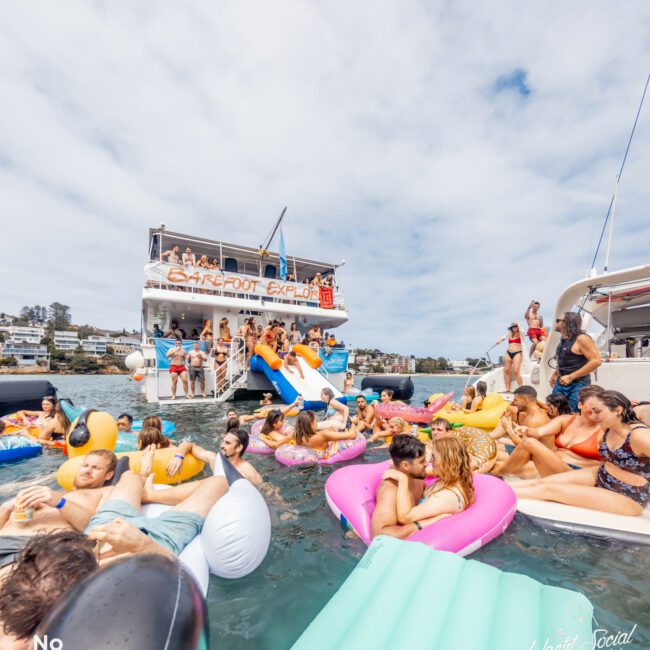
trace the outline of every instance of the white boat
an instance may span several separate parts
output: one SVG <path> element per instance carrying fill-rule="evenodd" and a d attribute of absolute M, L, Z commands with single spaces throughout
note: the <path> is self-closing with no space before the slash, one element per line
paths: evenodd
<path fill-rule="evenodd" d="M 334 274 L 339 265 L 294 257 L 287 257 L 288 272 L 295 275 L 297 283 L 280 280 L 280 255 L 258 249 L 171 232 L 162 227 L 149 229 L 149 256 L 144 268 L 145 279 L 142 294 L 142 306 L 144 374 L 144 392 L 148 402 L 171 402 L 169 364 L 163 355 L 175 341 L 154 337 L 154 324 L 166 333 L 174 320 L 184 332 L 183 343 L 187 349 L 192 345 L 192 334 L 200 333 L 208 320 L 212 320 L 215 342 L 219 334 L 219 321 L 225 317 L 232 336 L 226 369 L 225 383 L 217 389 L 214 365 L 211 358 L 204 366 L 207 398 L 182 399 L 182 386 L 179 380 L 177 403 L 231 400 L 246 396 L 251 391 L 278 390 L 278 383 L 289 382 L 308 404 L 319 399 L 321 387 L 332 386 L 336 396 L 340 396 L 347 367 L 348 352 L 343 348 L 321 348 L 322 367 L 315 370 L 299 357 L 306 379 L 302 382 L 295 371 L 292 376 L 281 368 L 277 382 L 271 374 L 247 370 L 244 339 L 235 335 L 246 319 L 252 316 L 264 327 L 272 320 L 285 322 L 287 331 L 294 321 L 303 336 L 315 324 L 328 332 L 348 321 L 348 314 L 342 292 L 336 287 L 330 292 L 305 284 L 304 280 L 320 273 L 323 278 Z M 198 261 L 202 254 L 218 261 L 219 270 L 209 269 L 169 262 L 165 253 L 178 245 L 183 252 L 189 246 Z"/>

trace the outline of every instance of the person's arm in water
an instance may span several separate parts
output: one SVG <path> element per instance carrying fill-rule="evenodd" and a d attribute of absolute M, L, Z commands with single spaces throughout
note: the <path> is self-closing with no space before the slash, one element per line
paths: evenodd
<path fill-rule="evenodd" d="M 588 375 L 603 363 L 599 352 L 592 338 L 586 334 L 581 334 L 576 339 L 579 349 L 578 353 L 582 354 L 589 360 L 581 368 L 568 374 L 557 378 L 561 385 L 567 385 L 575 380 Z"/>
<path fill-rule="evenodd" d="M 330 429 L 324 429 L 319 432 L 329 441 L 352 440 L 356 438 L 357 434 L 357 430 L 356 425 L 352 424 L 348 430 L 337 431 Z"/>
<path fill-rule="evenodd" d="M 261 487 L 263 483 L 262 479 L 260 475 L 250 462 L 244 460 L 236 469 L 242 476 L 254 485 Z"/>
<path fill-rule="evenodd" d="M 300 394 L 293 402 L 282 409 L 281 410 L 283 417 L 285 417 L 296 407 L 300 400 Z"/>
<path fill-rule="evenodd" d="M 418 530 L 415 524 L 401 525 L 395 523 L 396 519 L 396 499 L 397 493 L 393 481 L 383 481 L 378 488 L 376 495 L 376 506 L 371 519 L 371 533 L 373 538 L 379 535 L 386 535 L 400 539 L 404 539 Z"/>

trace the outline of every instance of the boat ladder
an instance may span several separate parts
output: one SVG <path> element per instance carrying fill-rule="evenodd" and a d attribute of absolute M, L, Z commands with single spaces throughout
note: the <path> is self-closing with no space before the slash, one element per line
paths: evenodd
<path fill-rule="evenodd" d="M 241 337 L 235 336 L 231 341 L 231 350 L 225 365 L 225 370 L 220 373 L 215 371 L 215 378 L 214 393 L 216 401 L 221 402 L 227 401 L 231 399 L 237 389 L 245 387 L 247 383 L 246 350 L 245 340 Z"/>

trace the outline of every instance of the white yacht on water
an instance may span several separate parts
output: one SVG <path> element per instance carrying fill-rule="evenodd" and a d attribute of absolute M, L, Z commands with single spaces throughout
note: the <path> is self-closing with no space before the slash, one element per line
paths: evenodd
<path fill-rule="evenodd" d="M 305 379 L 301 380 L 296 372 L 270 371 L 266 364 L 258 364 L 251 370 L 246 367 L 246 342 L 236 333 L 251 315 L 262 328 L 274 320 L 284 322 L 287 330 L 295 322 L 302 336 L 313 326 L 318 324 L 326 333 L 347 322 L 348 316 L 343 294 L 338 287 L 321 288 L 303 283 L 308 278 L 333 276 L 340 265 L 294 257 L 286 257 L 287 271 L 296 281 L 285 281 L 280 278 L 281 256 L 264 250 L 167 231 L 163 225 L 149 231 L 149 255 L 144 270 L 144 285 L 142 295 L 142 313 L 144 372 L 144 391 L 148 402 L 168 402 L 171 398 L 171 383 L 167 353 L 175 340 L 156 336 L 155 330 L 169 331 L 174 321 L 183 332 L 183 345 L 188 351 L 206 326 L 211 323 L 215 343 L 219 335 L 220 323 L 224 318 L 232 335 L 224 379 L 217 380 L 212 358 L 204 366 L 207 400 L 223 401 L 243 396 L 250 391 L 276 390 L 285 401 L 293 394 L 301 394 L 308 402 L 318 402 L 321 388 L 329 385 L 339 397 L 347 367 L 348 350 L 335 347 L 320 350 L 321 366 L 317 370 L 299 357 Z M 218 263 L 218 269 L 171 263 L 169 253 L 176 246 L 180 256 L 189 248 L 197 261 L 204 255 Z M 205 401 L 201 398 L 183 399 L 182 385 L 179 380 L 177 402 Z"/>

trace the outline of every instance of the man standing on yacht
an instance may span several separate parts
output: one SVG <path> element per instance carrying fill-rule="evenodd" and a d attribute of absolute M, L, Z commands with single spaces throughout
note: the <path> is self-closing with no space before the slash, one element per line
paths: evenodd
<path fill-rule="evenodd" d="M 557 370 L 553 374 L 550 380 L 550 384 L 553 389 L 553 393 L 563 395 L 568 398 L 572 412 L 579 412 L 578 405 L 578 394 L 581 389 L 591 384 L 590 373 L 602 364 L 601 356 L 592 338 L 582 329 L 582 319 L 580 314 L 573 312 L 565 312 L 561 318 L 556 319 L 556 330 L 562 335 L 556 351 Z"/>
<path fill-rule="evenodd" d="M 201 350 L 201 344 L 198 340 L 194 342 L 194 348 L 189 351 L 188 355 L 190 379 L 191 391 L 192 397 L 196 397 L 196 381 L 198 378 L 201 387 L 202 397 L 206 398 L 205 385 L 205 378 L 203 366 L 203 363 L 207 361 L 207 356 L 205 352 Z"/>
<path fill-rule="evenodd" d="M 169 371 L 171 379 L 171 399 L 176 399 L 176 392 L 179 375 L 181 379 L 186 399 L 188 398 L 188 380 L 186 368 L 186 360 L 187 354 L 185 349 L 183 348 L 181 339 L 177 338 L 174 346 L 167 352 L 166 357 L 171 357 Z"/>
<path fill-rule="evenodd" d="M 524 317 L 528 325 L 528 329 L 527 334 L 532 343 L 530 352 L 530 356 L 532 359 L 537 345 L 545 336 L 543 329 L 543 316 L 539 313 L 540 303 L 537 301 L 531 301 L 527 309 Z"/>

